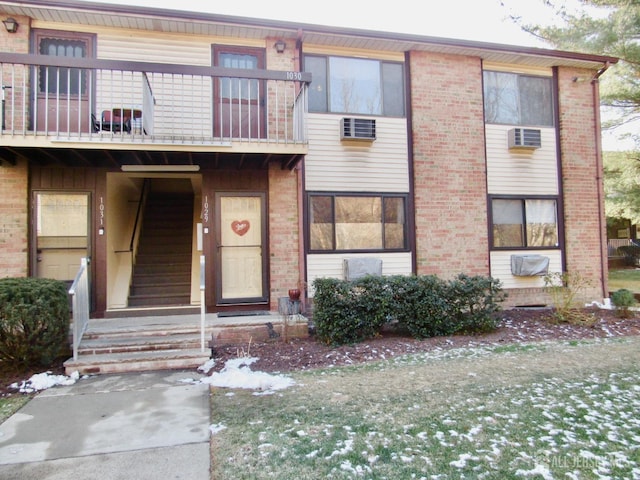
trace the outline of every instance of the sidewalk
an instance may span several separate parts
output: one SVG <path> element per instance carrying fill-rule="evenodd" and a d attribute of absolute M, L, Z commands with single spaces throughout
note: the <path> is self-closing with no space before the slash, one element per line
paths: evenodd
<path fill-rule="evenodd" d="M 192 385 L 181 381 L 185 379 L 201 377 L 194 372 L 167 371 L 135 374 L 103 375 L 80 380 L 73 386 L 55 387 L 39 394 L 17 413 L 0 425 L 0 478 L 7 480 L 37 479 L 41 480 L 82 479 L 119 480 L 126 478 L 141 480 L 175 479 L 210 480 L 209 407 L 209 385 Z"/>

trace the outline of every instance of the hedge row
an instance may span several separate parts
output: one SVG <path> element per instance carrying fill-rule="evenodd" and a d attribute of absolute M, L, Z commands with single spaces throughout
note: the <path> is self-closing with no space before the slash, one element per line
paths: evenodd
<path fill-rule="evenodd" d="M 433 275 L 419 276 L 369 276 L 353 281 L 349 281 L 327 278 L 316 279 L 313 283 L 314 291 L 314 322 L 319 340 L 332 345 L 355 343 L 376 336 L 386 324 L 393 323 L 405 328 L 414 338 L 422 338 L 459 333 L 491 331 L 497 327 L 497 319 L 495 313 L 501 309 L 500 304 L 506 297 L 499 281 L 489 277 L 461 275 L 447 282 Z"/>
<path fill-rule="evenodd" d="M 56 280 L 32 278 L 0 278 L 0 362 L 17 369 L 38 366 L 47 367 L 60 355 L 68 340 L 70 310 L 67 289 L 64 283 Z"/>

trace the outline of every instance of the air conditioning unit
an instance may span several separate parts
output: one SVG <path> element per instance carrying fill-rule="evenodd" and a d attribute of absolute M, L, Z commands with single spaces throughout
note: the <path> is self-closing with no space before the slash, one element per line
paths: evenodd
<path fill-rule="evenodd" d="M 541 131 L 538 129 L 515 128 L 508 131 L 508 144 L 510 149 L 536 149 L 541 147 Z"/>
<path fill-rule="evenodd" d="M 372 141 L 376 139 L 376 123 L 375 119 L 349 118 L 342 118 L 340 126 L 341 132 L 341 139 L 346 140 L 365 140 Z"/>

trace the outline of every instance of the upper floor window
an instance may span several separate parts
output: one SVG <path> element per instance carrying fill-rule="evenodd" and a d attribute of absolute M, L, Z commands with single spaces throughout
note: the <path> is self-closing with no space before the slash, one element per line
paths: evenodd
<path fill-rule="evenodd" d="M 513 73 L 490 71 L 484 71 L 484 99 L 485 123 L 531 126 L 554 126 L 553 111 L 552 79 L 548 77 L 540 77 Z"/>
<path fill-rule="evenodd" d="M 343 57 L 306 56 L 304 70 L 313 73 L 309 96 L 309 110 L 313 112 L 323 112 L 357 114 L 393 116 L 401 117 L 405 115 L 404 98 L 404 69 L 402 63 Z"/>
<path fill-rule="evenodd" d="M 34 35 L 37 53 L 41 55 L 77 58 L 89 58 L 93 56 L 93 35 L 70 32 L 43 30 L 34 29 Z M 63 67 L 43 67 L 39 67 L 38 84 L 39 94 L 86 95 L 88 90 L 87 77 L 87 70 L 83 69 Z"/>
<path fill-rule="evenodd" d="M 534 248 L 559 247 L 557 213 L 557 201 L 552 198 L 493 198 L 491 203 L 492 207 L 492 247 L 497 248 L 515 248 L 530 247 Z"/>
<path fill-rule="evenodd" d="M 314 251 L 382 251 L 389 250 L 396 251 L 406 249 L 406 195 L 358 195 L 321 193 L 309 195 L 309 250 Z"/>

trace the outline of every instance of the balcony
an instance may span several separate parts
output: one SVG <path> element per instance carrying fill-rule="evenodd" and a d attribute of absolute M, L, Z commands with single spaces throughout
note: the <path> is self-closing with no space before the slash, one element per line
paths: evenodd
<path fill-rule="evenodd" d="M 311 79 L 308 73 L 265 70 L 251 70 L 214 67 L 88 59 L 35 55 L 0 53 L 0 73 L 2 80 L 2 128 L 0 132 L 0 147 L 72 148 L 77 149 L 183 150 L 197 152 L 220 152 L 278 154 L 305 154 L 307 144 L 306 126 L 308 85 Z"/>

